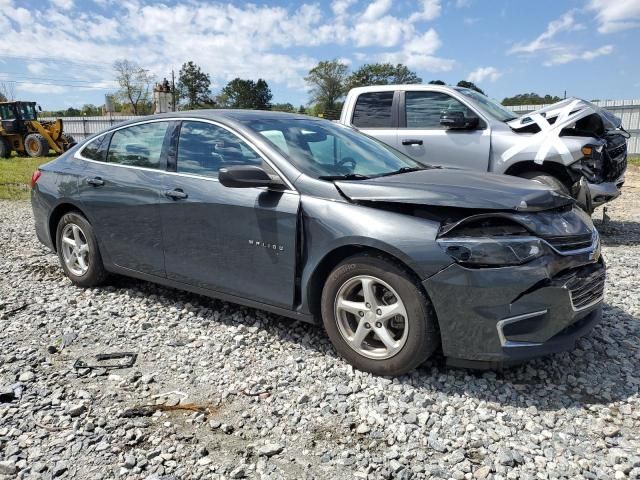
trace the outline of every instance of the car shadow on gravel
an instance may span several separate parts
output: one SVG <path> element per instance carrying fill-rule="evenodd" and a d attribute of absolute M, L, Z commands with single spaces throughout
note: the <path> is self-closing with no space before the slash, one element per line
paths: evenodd
<path fill-rule="evenodd" d="M 601 241 L 604 246 L 640 245 L 640 223 L 632 221 L 624 221 L 610 220 L 603 223 L 602 220 L 594 220 L 594 224 L 601 236 Z"/>
<path fill-rule="evenodd" d="M 569 408 L 580 408 L 596 404 L 605 405 L 637 395 L 640 387 L 640 345 L 637 341 L 640 336 L 640 319 L 615 306 L 605 304 L 602 322 L 588 335 L 580 339 L 574 350 L 530 361 L 518 366 L 488 371 L 448 367 L 442 354 L 437 354 L 416 371 L 393 380 L 412 387 L 415 392 L 434 398 L 441 394 L 472 397 L 480 401 L 525 408 L 532 407 L 546 411 L 557 411 Z M 185 305 L 189 303 L 195 308 L 215 309 L 222 313 L 215 322 L 231 326 L 252 325 L 259 319 L 261 329 L 279 338 L 282 342 L 298 344 L 302 350 L 338 358 L 320 326 L 298 322 L 273 314 L 194 294 L 124 277 L 114 277 L 111 288 L 136 290 L 149 295 L 155 295 L 168 303 Z"/>
<path fill-rule="evenodd" d="M 427 362 L 422 370 L 424 375 L 435 374 L 454 378 L 452 382 L 426 382 L 441 393 L 471 396 L 481 401 L 492 402 L 524 408 L 535 407 L 539 410 L 556 411 L 571 408 L 582 408 L 591 405 L 608 405 L 637 395 L 640 390 L 640 342 L 640 319 L 613 305 L 605 304 L 603 310 L 603 321 L 594 330 L 578 341 L 576 348 L 571 351 L 535 359 L 519 365 L 491 371 L 472 370 L 447 367 L 443 357 L 435 358 Z"/>

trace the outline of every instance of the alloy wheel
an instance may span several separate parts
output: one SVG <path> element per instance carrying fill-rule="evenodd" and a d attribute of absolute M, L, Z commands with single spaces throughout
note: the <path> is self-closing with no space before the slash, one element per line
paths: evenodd
<path fill-rule="evenodd" d="M 361 355 L 374 359 L 388 359 L 397 354 L 405 345 L 408 335 L 408 321 L 406 309 L 402 300 L 395 290 L 387 283 L 376 277 L 367 275 L 358 275 L 347 280 L 338 291 L 335 302 L 335 316 L 340 334 L 351 348 Z"/>
<path fill-rule="evenodd" d="M 62 253 L 65 264 L 70 272 L 77 276 L 81 276 L 85 274 L 89 267 L 89 244 L 86 236 L 82 229 L 77 225 L 73 223 L 68 223 L 64 228 L 61 235 L 62 245 Z"/>

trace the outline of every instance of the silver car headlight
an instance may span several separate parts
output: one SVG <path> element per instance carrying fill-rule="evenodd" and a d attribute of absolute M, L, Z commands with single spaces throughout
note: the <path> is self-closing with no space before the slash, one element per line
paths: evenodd
<path fill-rule="evenodd" d="M 528 237 L 470 237 L 442 238 L 437 240 L 440 247 L 460 264 L 471 267 L 493 267 L 517 265 L 523 264 L 543 255 L 544 251 L 542 242 L 539 238 L 526 236 Z"/>

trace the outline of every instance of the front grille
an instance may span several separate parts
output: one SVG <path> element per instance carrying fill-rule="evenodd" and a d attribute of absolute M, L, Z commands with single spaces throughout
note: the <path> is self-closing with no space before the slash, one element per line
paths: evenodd
<path fill-rule="evenodd" d="M 586 233 L 586 234 L 558 236 L 549 236 L 543 237 L 549 244 L 559 251 L 565 252 L 583 249 L 591 246 L 593 242 L 593 238 L 591 233 Z"/>
<path fill-rule="evenodd" d="M 565 287 L 569 289 L 572 303 L 574 309 L 579 310 L 588 306 L 596 302 L 603 297 L 606 277 L 606 271 L 603 263 L 599 263 L 572 270 L 565 275 L 566 279 Z"/>
<path fill-rule="evenodd" d="M 626 139 L 622 139 L 622 143 L 618 145 L 610 145 L 620 142 L 620 138 L 616 140 L 609 140 L 609 144 L 606 150 L 605 158 L 606 162 L 603 176 L 605 181 L 615 181 L 623 175 L 627 167 L 627 146 Z"/>

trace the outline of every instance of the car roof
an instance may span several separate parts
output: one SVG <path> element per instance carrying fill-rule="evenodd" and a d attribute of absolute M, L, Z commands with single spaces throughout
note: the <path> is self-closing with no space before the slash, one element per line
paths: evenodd
<path fill-rule="evenodd" d="M 461 88 L 459 87 L 453 87 L 444 85 L 426 84 L 396 84 L 394 85 L 377 85 L 361 87 L 357 87 L 350 90 L 348 94 L 358 94 L 371 92 L 392 91 L 404 91 L 408 90 L 417 91 L 438 91 L 451 93 L 452 92 L 460 92 Z"/>
<path fill-rule="evenodd" d="M 135 120 L 140 121 L 146 118 L 153 119 L 166 117 L 173 118 L 201 118 L 215 120 L 224 120 L 224 119 L 243 122 L 249 120 L 271 120 L 278 119 L 282 120 L 286 119 L 323 120 L 319 118 L 301 114 L 266 110 L 227 109 L 203 109 L 201 110 L 193 110 L 170 112 L 142 117 Z"/>

